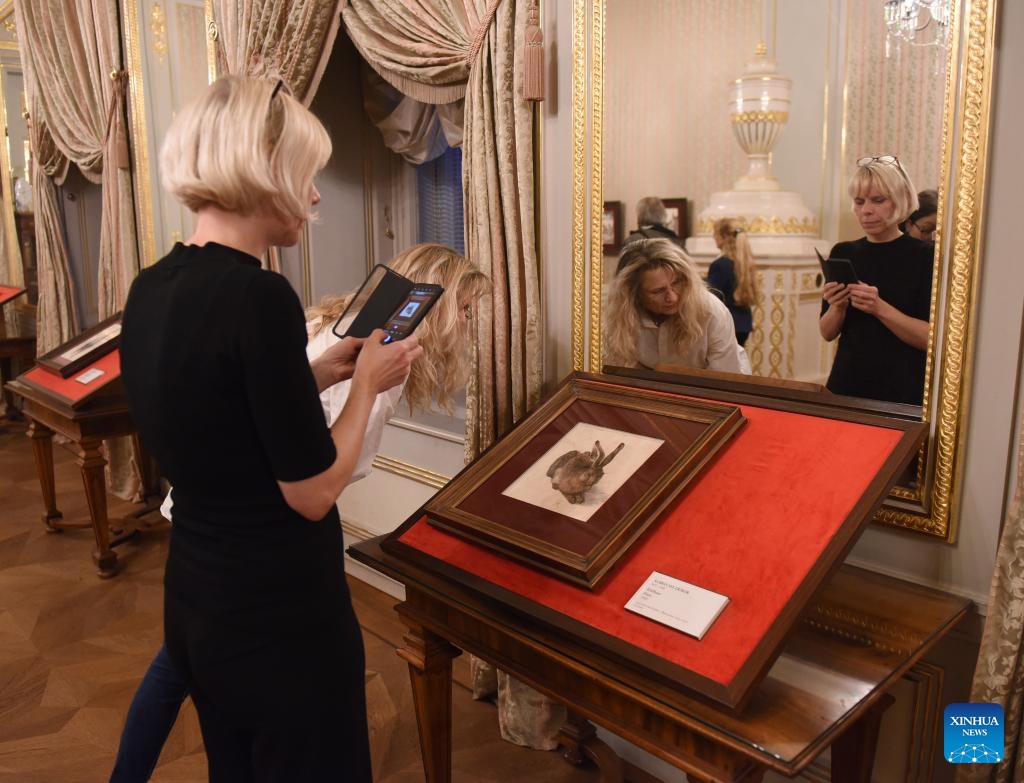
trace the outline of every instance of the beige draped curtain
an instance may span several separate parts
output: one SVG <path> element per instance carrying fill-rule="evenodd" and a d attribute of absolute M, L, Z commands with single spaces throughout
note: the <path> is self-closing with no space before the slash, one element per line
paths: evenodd
<path fill-rule="evenodd" d="M 466 457 L 470 460 L 510 429 L 539 399 L 542 380 L 542 353 L 534 194 L 533 106 L 520 98 L 521 62 L 528 7 L 517 0 L 418 0 L 412 13 L 407 0 L 346 0 L 342 18 L 355 45 L 372 69 L 402 94 L 422 104 L 448 105 L 463 100 L 463 182 L 467 257 L 491 277 L 494 293 L 475 322 L 475 366 L 467 399 Z M 532 747 L 555 748 L 555 734 L 565 719 L 565 710 L 525 685 L 473 659 L 475 695 L 498 688 L 500 729 L 505 739 Z M 430 121 L 429 111 L 398 103 L 394 111 L 408 112 L 419 122 Z M 402 142 L 416 141 L 410 132 Z"/>
<path fill-rule="evenodd" d="M 328 60 L 340 25 L 339 7 L 341 0 L 250 0 L 246 2 L 235 0 L 213 0 L 213 15 L 218 30 L 217 47 L 218 69 L 221 73 L 282 77 L 296 97 L 308 106 L 315 95 Z"/>
<path fill-rule="evenodd" d="M 361 72 L 363 106 L 369 118 L 381 133 L 385 146 L 413 165 L 418 165 L 437 159 L 450 147 L 460 147 L 463 141 L 464 99 L 446 104 L 427 104 L 403 94 L 364 62 Z"/>
<path fill-rule="evenodd" d="M 35 156 L 32 179 L 35 207 L 35 225 L 38 271 L 37 348 L 39 354 L 45 353 L 65 342 L 77 333 L 79 321 L 72 288 L 67 249 L 65 245 L 55 183 L 63 182 L 68 170 L 69 160 L 57 147 L 33 95 L 29 108 L 31 145 Z"/>
<path fill-rule="evenodd" d="M 18 28 L 23 43 L 21 50 L 29 89 L 59 151 L 77 165 L 85 177 L 103 187 L 98 268 L 99 316 L 105 318 L 122 308 L 131 282 L 139 270 L 131 179 L 127 158 L 124 122 L 124 77 L 122 73 L 118 3 L 114 0 L 20 0 L 14 4 Z"/>
<path fill-rule="evenodd" d="M 212 11 L 218 34 L 216 52 L 218 73 L 283 78 L 294 96 L 308 106 L 315 95 L 331 52 L 340 25 L 339 0 L 250 0 L 246 2 L 235 0 L 214 0 Z M 280 250 L 275 247 L 268 252 L 267 267 L 277 272 L 281 271 Z"/>
<path fill-rule="evenodd" d="M 467 420 L 467 457 L 473 457 L 507 431 L 539 398 L 542 379 L 542 352 L 534 206 L 532 105 L 519 98 L 520 61 L 527 13 L 526 4 L 512 0 L 420 0 L 412 14 L 406 0 L 346 0 L 341 11 L 347 31 L 362 56 L 381 77 L 405 95 L 423 103 L 448 104 L 464 98 L 463 177 L 466 246 L 469 259 L 490 275 L 494 286 L 490 316 L 477 319 L 476 371 L 471 379 Z"/>
<path fill-rule="evenodd" d="M 118 0 L 18 0 L 14 5 L 27 88 L 38 121 L 45 122 L 56 149 L 79 167 L 85 177 L 102 186 L 102 200 L 97 283 L 99 317 L 105 318 L 122 309 L 130 284 L 139 271 L 131 175 L 129 168 L 124 107 L 126 77 L 122 69 Z M 141 484 L 127 438 L 107 441 L 108 479 L 112 492 L 124 498 L 138 497 Z M 69 312 L 63 300 L 66 283 L 59 274 L 61 261 L 58 255 L 39 262 L 48 266 L 46 288 L 40 288 L 39 318 L 54 314 L 73 324 L 73 310 Z M 37 221 L 37 229 L 48 243 L 47 252 L 54 252 L 58 226 L 56 210 L 47 206 Z M 40 332 L 50 331 L 49 340 L 58 334 L 52 325 L 40 320 Z M 44 192 L 36 198 L 50 198 Z"/>
<path fill-rule="evenodd" d="M 1019 423 L 1018 436 L 1016 485 L 1013 500 L 1002 530 L 990 592 L 988 610 L 979 657 L 976 665 L 970 698 L 971 702 L 993 702 L 1002 705 L 1004 712 L 1004 762 L 997 764 L 958 765 L 956 779 L 960 783 L 1010 783 L 1024 779 L 1024 419 Z"/>

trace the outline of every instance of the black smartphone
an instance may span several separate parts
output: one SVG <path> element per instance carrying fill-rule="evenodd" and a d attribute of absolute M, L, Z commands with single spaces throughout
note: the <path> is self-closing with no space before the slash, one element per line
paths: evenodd
<path fill-rule="evenodd" d="M 382 342 L 389 343 L 403 339 L 412 333 L 444 291 L 443 286 L 431 284 L 415 284 L 411 290 L 396 310 L 382 327 L 387 334 Z"/>
<path fill-rule="evenodd" d="M 392 312 L 395 302 L 404 296 L 409 287 L 409 280 L 385 266 L 379 264 L 374 266 L 354 297 L 333 327 L 334 334 L 340 338 L 349 337 L 363 338 L 368 337 L 372 331 L 385 321 Z"/>
<path fill-rule="evenodd" d="M 859 279 L 851 260 L 840 258 L 831 258 L 825 259 L 816 249 L 816 251 L 825 281 L 845 284 L 858 283 Z"/>

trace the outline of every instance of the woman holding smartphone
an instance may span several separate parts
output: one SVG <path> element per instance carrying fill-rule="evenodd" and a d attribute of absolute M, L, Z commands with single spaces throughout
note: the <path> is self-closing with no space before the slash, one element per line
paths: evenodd
<path fill-rule="evenodd" d="M 436 405 L 447 411 L 453 410 L 455 394 L 467 384 L 470 368 L 470 317 L 477 309 L 479 300 L 492 290 L 488 278 L 455 250 L 439 244 L 419 244 L 393 258 L 386 265 L 410 279 L 442 286 L 446 292 L 417 327 L 416 334 L 424 353 L 412 364 L 406 381 L 378 394 L 369 417 L 361 450 L 348 482 L 353 483 L 369 474 L 387 423 L 404 397 L 411 413 Z M 165 647 L 161 648 L 148 668 L 129 709 L 110 783 L 140 783 L 150 778 L 188 692 L 188 683 L 174 665 Z M 306 327 L 309 337 L 305 353 L 313 365 L 342 341 L 331 329 L 355 297 L 355 293 L 325 297 L 320 304 L 306 310 Z M 332 426 L 344 410 L 353 386 L 350 378 L 321 391 L 320 400 L 327 425 Z M 160 511 L 168 520 L 172 520 L 173 496 L 170 491 Z"/>
<path fill-rule="evenodd" d="M 305 355 L 306 334 L 300 301 L 283 276 L 261 269 L 259 259 L 271 245 L 294 245 L 319 196 L 312 180 L 329 158 L 331 143 L 320 122 L 277 83 L 229 75 L 218 80 L 173 119 L 160 155 L 164 186 L 197 216 L 195 234 L 137 277 L 125 305 L 120 349 L 123 379 L 131 413 L 142 439 L 174 487 L 174 520 L 165 578 L 165 641 L 174 667 L 184 676 L 199 716 L 212 781 L 370 781 L 362 638 L 345 581 L 341 532 L 335 500 L 352 475 L 376 394 L 403 382 L 420 351 L 415 337 L 384 346 L 380 330 L 364 341 L 342 340 L 311 364 Z M 348 378 L 352 384 L 345 409 L 330 430 L 325 424 L 317 393 Z"/>
<path fill-rule="evenodd" d="M 825 283 L 818 330 L 826 341 L 840 340 L 826 387 L 834 393 L 918 405 L 922 403 L 931 296 L 934 244 L 910 237 L 901 231 L 898 225 L 919 206 L 913 184 L 895 155 L 862 157 L 848 186 L 854 213 L 866 235 L 858 240 L 835 244 L 828 257 L 850 259 L 859 281 L 853 284 Z"/>

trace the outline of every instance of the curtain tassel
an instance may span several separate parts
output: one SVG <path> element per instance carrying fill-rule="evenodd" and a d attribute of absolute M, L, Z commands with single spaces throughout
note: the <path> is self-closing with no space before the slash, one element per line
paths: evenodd
<path fill-rule="evenodd" d="M 523 99 L 529 101 L 542 101 L 544 97 L 544 45 L 543 32 L 540 25 L 539 0 L 530 0 L 527 11 L 527 19 L 525 31 L 525 38 L 523 72 Z"/>
<path fill-rule="evenodd" d="M 130 157 L 126 130 L 124 126 L 124 98 L 128 75 L 126 71 L 116 69 L 110 72 L 110 77 L 114 84 L 108 115 L 107 135 L 114 134 L 114 146 L 115 164 L 118 169 L 130 170 Z"/>

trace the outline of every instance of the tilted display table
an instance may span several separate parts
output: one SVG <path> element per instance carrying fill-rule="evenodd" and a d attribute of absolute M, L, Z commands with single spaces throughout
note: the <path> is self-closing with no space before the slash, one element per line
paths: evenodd
<path fill-rule="evenodd" d="M 704 781 L 756 781 L 768 769 L 795 776 L 826 748 L 832 747 L 834 780 L 869 781 L 881 714 L 892 700 L 885 692 L 969 610 L 970 601 L 843 566 L 842 561 L 919 445 L 925 428 L 911 417 L 866 411 L 800 391 L 773 391 L 742 384 L 720 389 L 606 375 L 575 374 L 566 382 L 648 392 L 738 405 L 747 424 L 629 550 L 603 582 L 589 590 L 513 560 L 479 542 L 430 523 L 430 502 L 390 535 L 351 547 L 350 555 L 406 584 L 407 598 L 397 609 L 410 630 L 401 653 L 410 663 L 428 781 L 450 779 L 450 659 L 464 648 L 567 705 L 573 713 L 607 728 Z M 730 602 L 700 640 L 625 610 L 625 604 L 654 571 L 727 596 Z M 474 467 L 505 452 L 495 447 L 451 481 L 493 494 Z M 586 740 L 587 728 L 574 721 L 562 737 L 570 748 Z M 609 406 L 589 413 L 597 424 L 615 425 L 615 409 Z M 529 416 L 508 438 L 536 432 Z M 532 514 L 530 508 L 505 505 L 503 513 Z"/>
<path fill-rule="evenodd" d="M 513 595 L 502 601 L 482 592 L 474 578 L 459 578 L 394 558 L 380 549 L 381 536 L 350 547 L 351 556 L 406 585 L 406 600 L 396 608 L 409 631 L 397 653 L 409 663 L 426 778 L 430 783 L 451 781 L 451 660 L 465 650 L 502 669 L 568 707 L 571 712 L 608 729 L 683 770 L 695 781 L 759 781 L 767 769 L 793 777 L 831 746 L 833 782 L 869 782 L 881 715 L 892 700 L 886 692 L 969 611 L 970 601 L 844 565 L 811 608 L 740 715 L 684 692 L 659 689 L 657 693 L 630 667 L 623 667 L 614 654 L 536 619 Z M 581 732 L 576 721 L 562 739 L 571 746 Z"/>
<path fill-rule="evenodd" d="M 137 531 L 139 517 L 153 510 L 156 505 L 150 504 L 128 518 L 113 523 L 108 517 L 105 472 L 106 461 L 101 450 L 103 439 L 130 435 L 139 460 L 144 492 L 147 500 L 159 498 L 159 480 L 155 466 L 140 447 L 123 392 L 117 384 L 80 407 L 73 408 L 58 396 L 15 379 L 4 387 L 23 399 L 23 413 L 29 419 L 28 436 L 31 440 L 44 506 L 42 520 L 48 531 L 91 527 L 96 541 L 92 556 L 101 578 L 113 577 L 118 567 L 118 559 L 113 547 Z M 52 438 L 56 431 L 76 444 L 76 461 L 81 471 L 90 518 L 88 523 L 64 521 L 56 502 Z"/>

